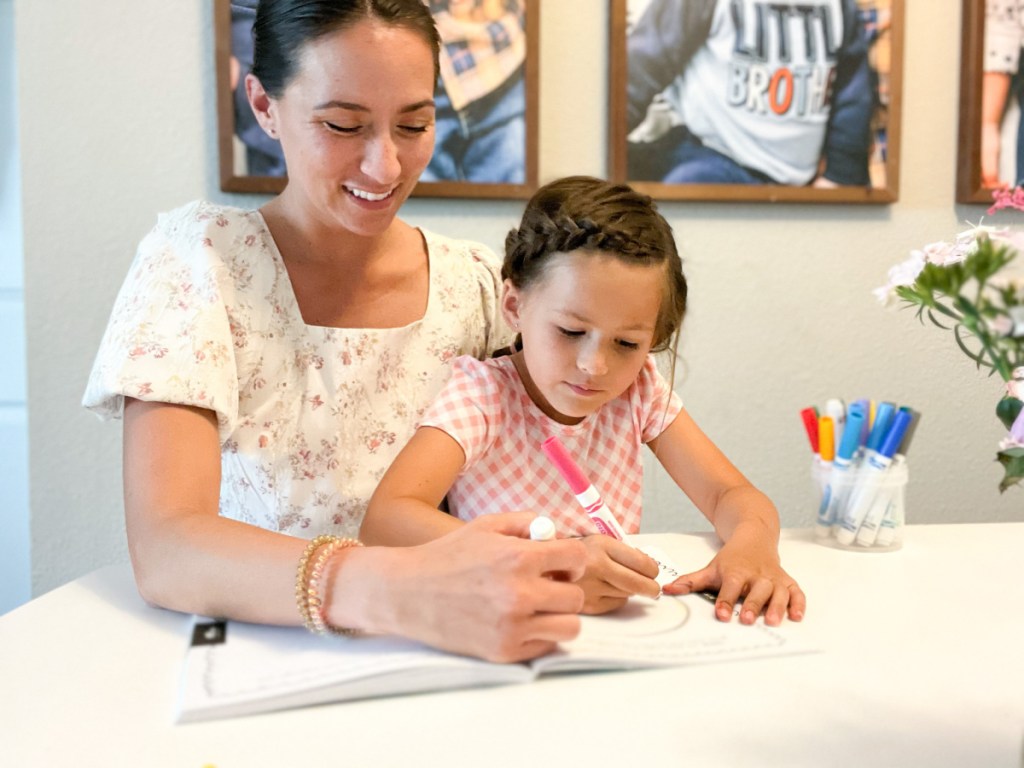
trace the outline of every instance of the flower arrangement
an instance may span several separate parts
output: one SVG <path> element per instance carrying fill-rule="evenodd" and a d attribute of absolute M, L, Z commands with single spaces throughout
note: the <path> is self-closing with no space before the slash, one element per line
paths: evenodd
<path fill-rule="evenodd" d="M 1000 442 L 997 457 L 1005 472 L 999 486 L 1001 493 L 1024 480 L 1024 278 L 1012 276 L 1009 268 L 1024 249 L 1024 234 L 1005 227 L 984 226 L 980 224 L 960 233 L 952 243 L 936 242 L 913 251 L 908 259 L 890 269 L 887 284 L 874 292 L 882 303 L 890 304 L 895 297 L 917 308 L 917 316 L 923 323 L 925 317 L 940 328 L 951 331 L 958 346 L 980 369 L 988 369 L 990 375 L 997 373 L 1005 383 L 1005 393 L 996 405 L 996 414 L 1008 431 L 1007 437 Z M 1007 208 L 1024 211 L 1024 189 L 996 190 L 989 214 Z"/>

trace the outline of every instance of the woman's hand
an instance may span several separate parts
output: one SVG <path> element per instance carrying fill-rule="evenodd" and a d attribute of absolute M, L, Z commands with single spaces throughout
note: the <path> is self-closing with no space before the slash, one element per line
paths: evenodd
<path fill-rule="evenodd" d="M 370 547 L 346 552 L 337 570 L 330 611 L 330 622 L 406 636 L 442 649 L 499 662 L 513 662 L 532 658 L 553 650 L 558 642 L 574 638 L 580 630 L 579 613 L 584 603 L 584 591 L 574 582 L 583 576 L 587 555 L 584 544 L 570 538 L 538 543 L 528 540 L 532 512 L 484 515 L 439 538 L 419 546 L 403 548 Z"/>
<path fill-rule="evenodd" d="M 709 590 L 718 592 L 715 607 L 716 618 L 729 622 L 738 599 L 744 598 L 739 620 L 744 624 L 752 624 L 763 611 L 766 625 L 777 626 L 787 614 L 792 621 L 801 621 L 806 608 L 806 597 L 794 579 L 781 567 L 776 545 L 771 535 L 756 525 L 739 527 L 705 568 L 682 576 L 664 587 L 664 593 L 676 595 Z"/>
<path fill-rule="evenodd" d="M 606 535 L 591 535 L 581 540 L 586 547 L 586 572 L 578 583 L 582 587 L 585 597 L 582 614 L 603 614 L 619 608 L 633 595 L 638 594 L 654 598 L 661 591 L 654 580 L 659 570 L 656 562 L 647 555 L 623 542 Z"/>

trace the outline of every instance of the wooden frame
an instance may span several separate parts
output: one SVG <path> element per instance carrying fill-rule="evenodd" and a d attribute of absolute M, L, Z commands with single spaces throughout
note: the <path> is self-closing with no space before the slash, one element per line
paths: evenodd
<path fill-rule="evenodd" d="M 956 199 L 958 203 L 993 203 L 992 192 L 998 185 L 986 185 L 982 180 L 982 88 L 984 73 L 983 61 L 985 22 L 985 0 L 962 0 L 961 75 L 960 79 L 958 149 L 956 189 Z"/>
<path fill-rule="evenodd" d="M 886 204 L 898 200 L 899 172 L 900 115 L 901 110 L 905 0 L 876 0 L 873 4 L 880 14 L 889 11 L 889 24 L 872 44 L 871 61 L 882 82 L 887 84 L 883 97 L 878 99 L 872 119 L 874 142 L 869 185 L 826 188 L 771 183 L 671 183 L 631 178 L 629 157 L 627 84 L 629 76 L 627 48 L 627 13 L 630 3 L 644 0 L 610 0 L 610 74 L 609 177 L 617 181 L 627 181 L 636 188 L 656 198 L 666 200 Z M 871 0 L 857 0 L 862 6 Z"/>
<path fill-rule="evenodd" d="M 479 181 L 420 181 L 411 195 L 418 197 L 473 198 L 529 198 L 538 186 L 539 30 L 539 0 L 521 0 L 525 15 L 526 55 L 522 73 L 525 95 L 525 137 L 523 153 L 523 183 L 495 183 Z M 249 175 L 245 168 L 245 147 L 236 135 L 235 96 L 232 87 L 232 9 L 230 0 L 214 0 L 214 24 L 220 187 L 222 191 L 273 194 L 285 189 L 286 179 L 283 175 Z M 244 78 L 244 71 L 237 76 Z"/>

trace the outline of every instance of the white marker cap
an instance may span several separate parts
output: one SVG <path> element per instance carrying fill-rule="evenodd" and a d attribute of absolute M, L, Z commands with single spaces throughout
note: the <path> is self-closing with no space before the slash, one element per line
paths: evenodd
<path fill-rule="evenodd" d="M 556 535 L 556 529 L 552 520 L 546 517 L 538 516 L 530 523 L 530 536 L 531 540 L 540 541 L 546 541 L 555 539 Z"/>

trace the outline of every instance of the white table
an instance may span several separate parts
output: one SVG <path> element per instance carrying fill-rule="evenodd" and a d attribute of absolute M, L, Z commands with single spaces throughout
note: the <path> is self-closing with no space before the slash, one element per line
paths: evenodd
<path fill-rule="evenodd" d="M 548 678 L 529 684 L 355 702 L 175 727 L 172 712 L 189 617 L 147 607 L 136 594 L 128 566 L 104 568 L 39 598 L 0 619 L 0 766 L 172 766 L 232 768 L 303 766 L 627 766 L 925 766 L 1018 767 L 1024 759 L 1024 523 L 907 527 L 904 549 L 893 553 L 841 552 L 815 543 L 809 531 L 784 531 L 781 547 L 784 564 L 806 590 L 810 604 L 803 628 L 823 650 L 815 654 L 662 670 L 585 674 Z M 714 548 L 710 535 L 645 535 L 683 565 L 705 563 Z"/>

